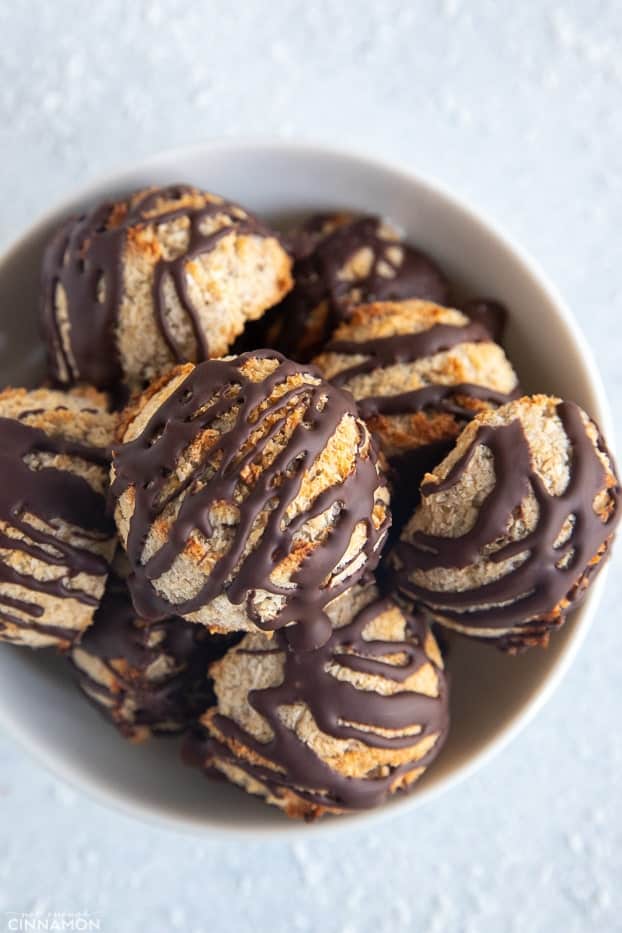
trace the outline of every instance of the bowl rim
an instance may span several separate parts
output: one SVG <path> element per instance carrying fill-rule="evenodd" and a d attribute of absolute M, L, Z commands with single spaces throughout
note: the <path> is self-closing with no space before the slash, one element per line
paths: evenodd
<path fill-rule="evenodd" d="M 115 187 L 127 174 L 143 170 L 147 173 L 176 159 L 230 151 L 251 157 L 253 152 L 307 158 L 316 156 L 350 163 L 362 169 L 392 176 L 407 186 L 417 186 L 433 199 L 460 213 L 478 228 L 484 231 L 515 260 L 522 274 L 531 279 L 548 297 L 560 324 L 575 346 L 584 364 L 587 382 L 594 398 L 597 411 L 591 412 L 607 437 L 610 450 L 615 453 L 612 416 L 603 382 L 592 352 L 562 295 L 535 260 L 488 214 L 432 176 L 421 173 L 403 159 L 384 158 L 358 149 L 305 140 L 282 140 L 277 137 L 242 137 L 207 138 L 200 142 L 168 148 L 97 174 L 91 180 L 68 192 L 11 238 L 0 254 L 0 269 L 22 250 L 74 202 L 91 197 L 94 189 Z M 483 749 L 462 761 L 447 777 L 415 794 L 404 796 L 390 806 L 306 825 L 285 819 L 265 826 L 222 825 L 168 811 L 157 806 L 126 798 L 122 791 L 95 783 L 75 771 L 74 765 L 50 746 L 43 748 L 18 721 L 6 715 L 0 704 L 0 727 L 54 775 L 99 804 L 131 817 L 167 830 L 199 835 L 210 833 L 219 840 L 234 839 L 262 840 L 269 836 L 283 837 L 293 841 L 329 835 L 345 829 L 366 829 L 430 802 L 470 777 L 510 744 L 533 719 L 555 692 L 574 660 L 592 624 L 601 599 L 608 571 L 607 564 L 590 589 L 583 604 L 581 616 L 544 679 Z"/>

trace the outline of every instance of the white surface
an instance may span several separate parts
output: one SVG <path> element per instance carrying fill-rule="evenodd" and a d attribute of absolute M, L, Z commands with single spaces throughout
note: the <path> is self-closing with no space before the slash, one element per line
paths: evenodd
<path fill-rule="evenodd" d="M 492 213 L 535 255 L 564 292 L 596 351 L 615 411 L 622 401 L 619 324 L 622 208 L 619 5 L 601 3 L 597 20 L 587 3 L 561 5 L 546 13 L 540 4 L 457 3 L 293 4 L 124 4 L 102 0 L 90 14 L 82 3 L 43 5 L 34 16 L 15 6 L 0 6 L 1 237 L 7 240 L 47 203 L 99 170 L 169 144 L 220 134 L 278 132 L 362 145 L 436 175 Z M 478 777 L 452 792 L 438 805 L 365 833 L 299 844 L 211 845 L 138 826 L 68 793 L 8 744 L 3 747 L 2 909 L 99 910 L 104 930 L 334 930 L 531 931 L 620 930 L 622 911 L 620 887 L 622 830 L 615 784 L 622 762 L 622 738 L 618 727 L 620 668 L 616 609 L 622 596 L 617 562 L 596 627 L 564 686 L 526 734 Z"/>
<path fill-rule="evenodd" d="M 322 148 L 286 143 L 237 143 L 227 141 L 168 151 L 77 192 L 18 240 L 0 261 L 0 327 L 7 341 L 0 351 L 2 381 L 14 384 L 37 384 L 44 372 L 31 371 L 43 354 L 37 334 L 38 283 L 43 245 L 61 220 L 93 203 L 177 177 L 224 194 L 266 218 L 289 218 L 303 208 L 311 212 L 344 207 L 389 216 L 410 242 L 420 245 L 438 260 L 453 284 L 469 296 L 492 294 L 510 309 L 505 341 L 524 388 L 552 392 L 580 403 L 608 432 L 610 419 L 599 374 L 566 307 L 535 266 L 472 211 L 439 189 L 387 164 Z M 451 729 L 441 754 L 410 795 L 395 795 L 384 807 L 343 820 L 326 820 L 306 828 L 225 783 L 208 783 L 196 772 L 180 767 L 177 742 L 149 742 L 136 749 L 128 747 L 76 691 L 64 661 L 43 652 L 0 650 L 0 724 L 60 778 L 131 815 L 156 819 L 180 829 L 290 835 L 350 831 L 354 826 L 402 816 L 424 802 L 437 800 L 443 791 L 487 761 L 537 713 L 569 667 L 598 610 L 603 583 L 602 577 L 548 648 L 513 659 L 478 642 L 456 638 L 450 648 L 447 668 L 451 686 Z M 25 312 L 18 316 L 10 314 L 11 305 L 20 305 Z"/>

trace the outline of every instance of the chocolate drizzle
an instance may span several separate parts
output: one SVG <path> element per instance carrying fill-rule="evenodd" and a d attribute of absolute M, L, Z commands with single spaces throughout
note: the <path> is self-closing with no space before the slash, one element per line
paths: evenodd
<path fill-rule="evenodd" d="M 366 216 L 342 225 L 326 236 L 317 236 L 318 218 L 312 218 L 308 223 L 308 250 L 298 250 L 302 254 L 295 263 L 293 273 L 296 286 L 278 307 L 281 324 L 278 340 L 278 349 L 291 358 L 309 359 L 319 351 L 337 325 L 348 317 L 350 309 L 354 304 L 410 298 L 426 299 L 444 304 L 449 296 L 445 277 L 433 261 L 422 252 L 398 240 L 381 236 L 381 221 L 375 216 Z M 363 249 L 372 251 L 373 259 L 369 273 L 352 281 L 346 281 L 341 273 L 356 253 Z M 310 332 L 310 315 L 324 301 L 328 306 L 326 319 L 320 322 L 318 334 Z M 393 250 L 399 250 L 402 256 L 396 261 Z M 322 216 L 320 228 L 327 219 Z"/>
<path fill-rule="evenodd" d="M 77 218 L 70 218 L 61 226 L 45 250 L 42 267 L 42 295 L 41 316 L 44 339 L 48 350 L 48 365 L 50 377 L 56 384 L 67 385 L 83 380 L 102 388 L 114 387 L 123 380 L 116 342 L 115 326 L 121 291 L 121 263 L 124 235 L 121 228 L 109 226 L 115 205 L 104 204 Z M 57 306 L 57 288 L 60 284 L 66 295 L 66 323 L 62 327 Z M 70 349 L 64 345 L 69 340 Z"/>
<path fill-rule="evenodd" d="M 505 630 L 532 620 L 544 620 L 567 598 L 572 599 L 592 561 L 600 560 L 619 519 L 619 485 L 609 488 L 612 514 L 605 522 L 594 511 L 594 498 L 606 488 L 606 472 L 589 438 L 577 404 L 562 401 L 556 409 L 572 449 L 569 481 L 563 493 L 552 496 L 534 468 L 528 443 L 519 419 L 498 427 L 486 425 L 480 427 L 470 447 L 439 484 L 425 484 L 421 491 L 424 497 L 450 489 L 459 481 L 480 444 L 491 450 L 496 480 L 494 488 L 481 505 L 476 521 L 470 531 L 456 539 L 417 532 L 397 546 L 397 557 L 401 566 L 398 576 L 399 587 L 405 595 L 435 608 L 440 616 L 474 629 Z M 409 577 L 418 570 L 425 572 L 441 568 L 466 568 L 482 559 L 482 550 L 505 536 L 513 515 L 532 489 L 538 505 L 538 520 L 535 529 L 519 540 L 505 543 L 486 558 L 495 564 L 524 554 L 522 562 L 496 580 L 471 589 L 454 592 L 437 591 L 415 583 Z M 556 546 L 564 524 L 571 515 L 575 518 L 567 540 Z"/>
<path fill-rule="evenodd" d="M 207 674 L 208 664 L 224 655 L 227 649 L 237 642 L 241 636 L 211 636 L 203 627 L 175 617 L 151 623 L 138 617 L 132 605 L 127 585 L 118 577 L 110 576 L 105 594 L 92 625 L 82 638 L 79 649 L 104 664 L 116 683 L 113 689 L 93 678 L 74 661 L 80 684 L 90 699 L 102 698 L 97 705 L 106 715 L 111 714 L 121 732 L 131 737 L 136 726 L 147 726 L 156 732 L 162 729 L 167 733 L 184 729 L 202 712 L 215 701 L 211 682 Z M 173 670 L 156 680 L 148 678 L 148 670 L 165 656 L 173 661 Z M 131 699 L 131 719 L 123 709 L 126 698 Z M 110 662 L 121 662 L 121 667 Z"/>
<path fill-rule="evenodd" d="M 189 220 L 189 243 L 183 253 L 175 259 L 159 259 L 154 269 L 152 292 L 155 320 L 174 361 L 183 362 L 187 356 L 168 323 L 163 288 L 165 280 L 170 279 L 194 334 L 197 360 L 208 359 L 209 347 L 197 309 L 191 299 L 186 271 L 187 263 L 211 251 L 222 238 L 233 233 L 269 236 L 274 235 L 256 219 L 231 202 L 210 202 L 200 207 L 180 206 L 158 211 L 159 200 L 179 200 L 189 194 L 202 194 L 189 186 L 179 185 L 146 191 L 125 203 L 100 205 L 82 216 L 65 221 L 44 253 L 42 280 L 42 318 L 45 341 L 50 351 L 49 365 L 51 378 L 62 385 L 84 380 L 102 389 L 118 389 L 123 377 L 116 336 L 118 316 L 123 297 L 123 259 L 129 232 L 185 218 Z M 231 222 L 211 233 L 201 233 L 205 219 L 223 213 Z M 66 324 L 57 306 L 57 288 L 60 284 L 66 294 Z"/>
<path fill-rule="evenodd" d="M 0 418 L 0 519 L 6 527 L 0 533 L 0 547 L 7 552 L 20 551 L 47 565 L 67 569 L 62 575 L 51 579 L 39 579 L 19 571 L 0 558 L 0 584 L 11 584 L 54 597 L 75 599 L 87 605 L 95 606 L 97 602 L 90 594 L 72 585 L 72 579 L 81 573 L 104 577 L 108 570 L 106 561 L 89 550 L 63 540 L 53 529 L 59 521 L 80 529 L 82 537 L 100 541 L 113 534 L 112 525 L 105 513 L 105 499 L 93 490 L 85 479 L 71 472 L 50 467 L 32 468 L 27 464 L 27 457 L 43 453 L 75 457 L 103 467 L 108 463 L 108 452 L 89 447 L 60 437 L 51 437 L 42 430 L 13 419 Z M 28 628 L 60 638 L 72 640 L 76 637 L 77 631 L 38 623 L 45 611 L 36 602 L 0 593 L 0 629 L 3 621 L 18 627 Z M 43 531 L 28 520 L 29 515 L 45 523 L 51 530 Z M 31 624 L 10 610 L 16 610 L 33 620 Z M 13 528 L 22 538 L 10 533 Z"/>
<path fill-rule="evenodd" d="M 249 692 L 248 703 L 268 722 L 274 737 L 267 743 L 256 739 L 230 718 L 216 714 L 213 721 L 217 731 L 234 743 L 239 743 L 273 764 L 273 768 L 251 763 L 214 738 L 208 745 L 208 756 L 228 761 L 267 786 L 277 798 L 285 789 L 320 807 L 353 810 L 376 806 L 386 797 L 400 777 L 427 766 L 439 753 L 448 729 L 447 687 L 443 674 L 426 654 L 424 647 L 428 629 L 421 616 L 408 617 L 408 639 L 401 641 L 364 640 L 363 633 L 372 620 L 393 607 L 391 600 L 380 600 L 363 609 L 349 625 L 335 629 L 327 643 L 317 651 L 301 653 L 290 652 L 281 632 L 275 637 L 283 655 L 284 673 L 281 685 Z M 340 740 L 356 740 L 369 747 L 381 749 L 413 748 L 428 737 L 435 737 L 432 747 L 421 757 L 390 768 L 390 773 L 355 778 L 342 775 L 327 764 L 281 720 L 279 708 L 301 702 L 305 704 L 321 732 Z M 402 684 L 427 662 L 435 667 L 439 691 L 436 697 L 405 691 L 387 695 L 356 687 L 328 672 L 331 662 L 347 670 Z M 422 728 L 416 735 L 379 735 L 377 729 L 403 731 L 418 725 Z M 403 654 L 403 662 L 396 664 L 389 660 Z"/>
<path fill-rule="evenodd" d="M 444 324 L 436 324 L 426 330 L 359 341 L 353 340 L 332 340 L 325 346 L 325 352 L 342 355 L 365 356 L 365 360 L 342 370 L 330 379 L 333 384 L 343 386 L 356 377 L 368 374 L 379 368 L 383 368 L 402 363 L 411 363 L 468 342 L 486 342 L 490 340 L 489 333 L 481 324 L 470 322 L 460 326 Z"/>
<path fill-rule="evenodd" d="M 224 592 L 233 604 L 244 604 L 249 618 L 261 628 L 276 629 L 291 623 L 301 623 L 288 632 L 288 638 L 299 647 L 312 648 L 328 639 L 332 626 L 322 607 L 374 566 L 390 520 L 377 529 L 371 519 L 380 485 L 375 449 L 370 444 L 368 456 L 359 455 L 349 476 L 340 484 L 325 489 L 305 511 L 287 520 L 285 515 L 299 493 L 304 476 L 323 450 L 344 416 L 357 417 L 353 399 L 324 382 L 297 384 L 276 397 L 261 412 L 259 408 L 289 377 L 298 375 L 301 369 L 271 350 L 227 360 L 212 360 L 197 366 L 154 414 L 139 437 L 119 447 L 114 454 L 116 476 L 110 492 L 114 501 L 132 486 L 136 494 L 126 549 L 134 570 L 130 583 L 136 609 L 146 618 L 193 613 Z M 209 539 L 213 533 L 210 512 L 217 502 L 233 503 L 239 511 L 239 521 L 227 552 L 212 568 L 198 594 L 173 606 L 157 593 L 154 582 L 171 567 L 195 532 Z M 270 575 L 291 550 L 296 535 L 311 519 L 329 511 L 335 524 L 323 543 L 311 552 L 286 587 L 276 584 Z M 168 479 L 186 448 L 227 413 L 235 413 L 233 428 L 221 431 L 187 479 L 169 497 L 162 495 Z M 305 418 L 294 429 L 286 445 L 248 488 L 239 477 L 242 471 L 260 458 L 269 441 L 286 421 L 291 404 L 305 404 Z M 362 523 L 366 529 L 363 566 L 338 585 L 325 583 L 344 556 L 355 528 Z M 143 564 L 143 546 L 151 525 L 173 500 L 179 505 L 168 540 Z M 262 621 L 251 603 L 256 589 L 285 597 L 283 606 L 272 621 Z M 276 359 L 276 370 L 259 382 L 253 382 L 241 372 L 246 361 L 253 358 Z M 263 515 L 267 516 L 264 529 L 249 554 L 249 541 Z M 267 418 L 276 420 L 262 431 Z"/>
<path fill-rule="evenodd" d="M 487 387 L 470 383 L 459 383 L 454 385 L 432 384 L 408 392 L 385 396 L 371 396 L 360 400 L 357 404 L 361 417 L 367 419 L 380 415 L 397 415 L 421 411 L 427 408 L 455 415 L 463 420 L 471 420 L 476 412 L 460 399 L 476 399 L 496 406 L 500 406 L 518 397 L 518 392 L 503 393 Z"/>

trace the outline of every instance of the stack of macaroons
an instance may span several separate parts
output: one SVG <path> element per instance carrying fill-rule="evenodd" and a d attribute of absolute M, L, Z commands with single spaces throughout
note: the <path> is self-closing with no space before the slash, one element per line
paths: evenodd
<path fill-rule="evenodd" d="M 440 267 L 379 217 L 323 213 L 282 238 L 241 206 L 192 186 L 149 188 L 65 222 L 44 255 L 41 310 L 52 387 L 0 393 L 0 641 L 65 651 L 83 692 L 127 739 L 186 732 L 184 755 L 211 776 L 217 775 L 304 820 L 378 805 L 394 792 L 407 790 L 436 759 L 449 732 L 449 695 L 442 656 L 429 624 L 514 652 L 545 643 L 584 593 L 608 553 L 619 514 L 619 486 L 611 456 L 593 421 L 574 403 L 543 395 L 521 397 L 517 376 L 501 345 L 506 310 L 493 300 L 457 301 Z"/>

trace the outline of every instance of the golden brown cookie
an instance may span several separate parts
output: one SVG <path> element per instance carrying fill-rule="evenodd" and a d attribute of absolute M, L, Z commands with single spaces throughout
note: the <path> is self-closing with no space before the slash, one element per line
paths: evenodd
<path fill-rule="evenodd" d="M 140 618 L 134 610 L 126 583 L 113 573 L 109 578 L 105 594 L 92 624 L 78 645 L 73 647 L 70 657 L 81 689 L 103 714 L 112 721 L 124 736 L 132 741 L 142 741 L 153 735 L 167 735 L 183 731 L 215 701 L 207 671 L 209 664 L 223 655 L 233 638 L 211 635 L 204 628 L 174 617 L 152 622 Z"/>
<path fill-rule="evenodd" d="M 114 527 L 105 510 L 111 445 L 117 418 L 106 411 L 106 399 L 93 389 L 70 393 L 48 390 L 5 389 L 0 395 L 0 639 L 33 647 L 54 646 L 65 648 L 76 641 L 90 624 L 102 595 L 116 543 Z"/>
<path fill-rule="evenodd" d="M 290 635 L 316 645 L 331 632 L 328 621 L 319 609 L 376 565 L 389 525 L 388 492 L 370 436 L 350 397 L 322 380 L 314 370 L 287 361 L 273 350 L 176 368 L 147 390 L 124 415 L 119 445 L 114 451 L 112 493 L 118 530 L 135 574 L 130 583 L 137 608 L 146 618 L 176 613 L 218 632 L 271 630 L 300 623 Z"/>
<path fill-rule="evenodd" d="M 117 389 L 122 382 L 134 390 L 178 363 L 224 355 L 247 321 L 256 320 L 291 288 L 291 260 L 275 234 L 244 209 L 216 195 L 188 186 L 179 185 L 140 191 L 125 201 L 100 205 L 81 217 L 68 219 L 49 244 L 43 262 L 43 322 L 51 375 L 55 382 L 66 385 L 84 381 L 100 387 Z"/>
<path fill-rule="evenodd" d="M 360 414 L 379 441 L 385 455 L 393 466 L 394 513 L 400 514 L 407 507 L 414 507 L 413 495 L 426 471 L 433 468 L 448 452 L 464 425 L 479 412 L 508 402 L 517 392 L 518 379 L 502 348 L 493 342 L 487 329 L 482 323 L 470 319 L 461 311 L 419 299 L 361 305 L 353 310 L 349 320 L 339 326 L 322 353 L 314 361 L 326 379 L 351 392 L 357 402 Z"/>
<path fill-rule="evenodd" d="M 562 624 L 567 610 L 580 599 L 607 553 L 619 515 L 619 486 L 613 462 L 594 422 L 574 403 L 539 394 L 514 401 L 494 411 L 482 412 L 464 429 L 451 453 L 423 480 L 421 500 L 390 560 L 397 571 L 397 584 L 403 597 L 423 603 L 438 622 L 470 636 L 491 640 L 512 651 L 531 645 L 547 645 L 550 630 Z"/>
<path fill-rule="evenodd" d="M 440 752 L 448 727 L 447 691 L 439 649 L 428 627 L 421 618 L 408 617 L 393 601 L 379 599 L 375 585 L 359 585 L 337 598 L 328 611 L 334 626 L 330 640 L 319 650 L 297 654 L 290 651 L 280 632 L 272 641 L 262 634 L 250 634 L 211 667 L 218 705 L 207 711 L 201 721 L 211 739 L 194 741 L 195 759 L 205 768 L 219 772 L 234 783 L 284 810 L 291 817 L 315 818 L 327 812 L 340 813 L 378 805 L 392 793 L 409 788 Z"/>

